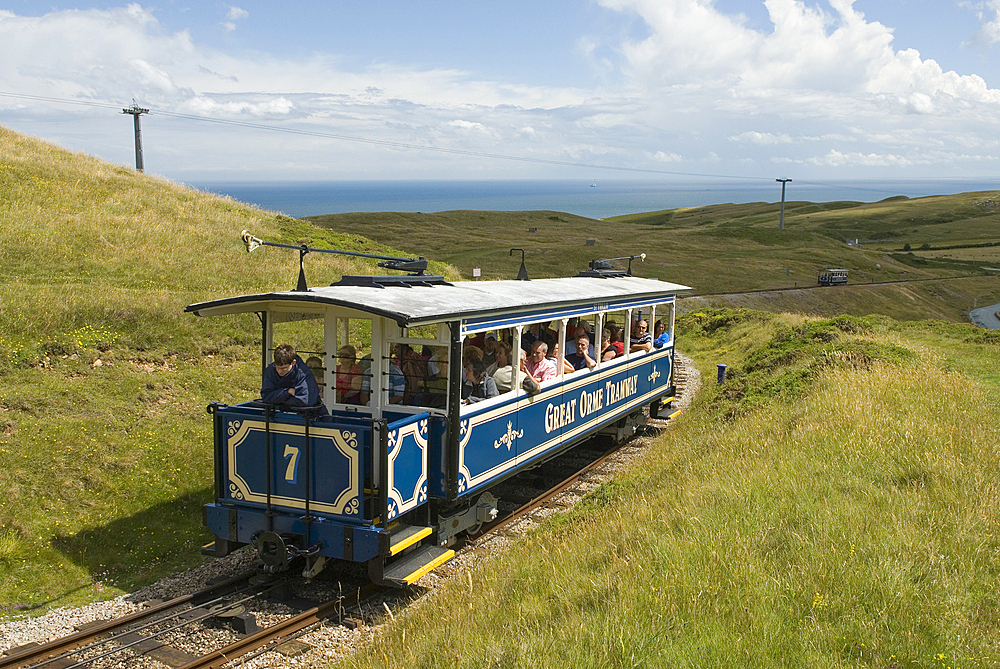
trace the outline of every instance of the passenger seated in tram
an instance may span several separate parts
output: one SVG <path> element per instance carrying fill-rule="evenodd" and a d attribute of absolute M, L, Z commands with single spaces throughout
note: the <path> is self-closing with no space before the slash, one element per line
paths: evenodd
<path fill-rule="evenodd" d="M 275 349 L 273 356 L 274 361 L 266 367 L 262 378 L 261 397 L 262 401 L 269 404 L 282 405 L 288 407 L 311 407 L 317 405 L 319 398 L 319 390 L 314 375 L 302 359 L 298 356 L 294 347 L 288 344 L 282 344 Z"/>
<path fill-rule="evenodd" d="M 652 338 L 648 330 L 648 322 L 644 319 L 640 319 L 634 325 L 630 342 L 630 352 L 647 352 L 651 350 L 652 346 Z"/>
<path fill-rule="evenodd" d="M 355 347 L 350 344 L 345 344 L 339 349 L 336 370 L 336 402 L 355 405 L 361 404 L 361 390 L 364 376 L 362 366 L 356 363 L 357 355 Z"/>
<path fill-rule="evenodd" d="M 602 330 L 602 335 L 600 345 L 602 361 L 608 361 L 613 359 L 618 356 L 618 351 L 611 341 L 612 331 L 610 327 L 604 327 Z"/>
<path fill-rule="evenodd" d="M 399 367 L 390 358 L 389 363 L 389 372 L 386 378 L 386 388 L 388 392 L 390 404 L 399 404 L 403 402 L 405 391 L 405 378 Z M 361 394 L 361 400 L 366 405 L 370 405 L 370 400 L 372 376 L 378 373 L 378 369 L 371 369 L 371 375 L 365 375 L 362 383 Z"/>
<path fill-rule="evenodd" d="M 541 327 L 539 323 L 532 323 L 523 330 L 521 337 L 520 346 L 526 353 L 530 353 L 535 342 L 539 340 L 539 331 Z"/>
<path fill-rule="evenodd" d="M 508 345 L 499 342 L 496 352 L 496 361 L 494 365 L 487 369 L 487 373 L 493 378 L 498 390 L 501 394 L 509 392 L 512 388 L 515 382 L 515 369 L 510 358 Z"/>
<path fill-rule="evenodd" d="M 321 358 L 315 355 L 310 357 L 306 360 L 306 364 L 312 373 L 317 384 L 318 388 L 318 396 L 321 401 L 324 397 L 325 386 L 324 375 L 323 362 Z"/>
<path fill-rule="evenodd" d="M 462 400 L 465 405 L 496 397 L 500 394 L 493 378 L 488 375 L 482 361 L 474 360 L 464 367 L 464 377 L 462 388 Z"/>
<path fill-rule="evenodd" d="M 397 365 L 404 376 L 405 386 L 403 403 L 409 405 L 419 404 L 424 400 L 424 396 L 426 390 L 428 373 L 426 364 L 420 356 L 407 344 L 395 344 L 394 351 L 398 360 Z"/>
<path fill-rule="evenodd" d="M 485 335 L 482 362 L 488 367 L 494 364 L 496 355 L 496 351 L 498 342 L 495 334 L 491 332 Z"/>
<path fill-rule="evenodd" d="M 560 350 L 558 341 L 551 346 L 551 353 L 546 357 L 553 362 L 558 374 L 559 364 L 559 354 Z M 564 357 L 562 364 L 564 373 L 573 373 L 575 369 Z"/>
<path fill-rule="evenodd" d="M 592 369 L 597 366 L 597 362 L 593 355 L 593 349 L 590 345 L 589 337 L 584 332 L 577 335 L 575 343 L 575 353 L 566 356 L 565 361 L 576 370 Z M 582 328 L 577 329 L 582 331 Z"/>
<path fill-rule="evenodd" d="M 573 354 L 577 354 L 577 340 L 581 335 L 586 337 L 590 343 L 590 334 L 585 326 L 581 324 L 572 329 L 570 328 L 567 329 L 566 353 L 566 358 Z M 595 351 L 591 344 L 588 351 L 591 358 L 595 358 Z M 572 333 L 572 338 L 569 337 Z"/>
<path fill-rule="evenodd" d="M 464 345 L 462 355 L 463 363 L 463 367 L 473 360 L 477 360 L 482 361 L 483 357 L 483 350 L 476 346 L 468 345 Z"/>
<path fill-rule="evenodd" d="M 554 362 L 546 357 L 548 350 L 547 344 L 543 341 L 539 340 L 532 345 L 531 356 L 527 359 L 522 359 L 521 364 L 521 369 L 540 383 L 558 376 L 557 368 Z"/>
<path fill-rule="evenodd" d="M 529 374 L 525 373 L 522 377 L 522 388 L 529 394 L 537 394 L 540 390 L 539 382 Z M 518 349 L 519 357 L 519 367 L 521 371 L 526 372 L 525 366 L 527 359 L 527 353 L 522 349 Z"/>
<path fill-rule="evenodd" d="M 617 356 L 620 356 L 624 355 L 624 345 L 622 328 L 618 326 L 615 322 L 609 320 L 606 326 L 610 329 L 611 335 L 610 342 L 617 352 Z"/>
<path fill-rule="evenodd" d="M 662 319 L 657 321 L 654 326 L 653 339 L 653 347 L 657 349 L 661 348 L 670 341 L 669 335 L 666 331 L 666 327 Z"/>

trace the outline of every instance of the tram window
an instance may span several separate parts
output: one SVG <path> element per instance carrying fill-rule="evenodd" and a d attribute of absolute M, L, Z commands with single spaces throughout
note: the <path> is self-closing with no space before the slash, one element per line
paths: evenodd
<path fill-rule="evenodd" d="M 628 341 L 630 352 L 636 355 L 646 353 L 652 350 L 652 329 L 653 325 L 650 318 L 652 312 L 647 309 L 633 310 L 631 328 L 631 333 Z"/>
<path fill-rule="evenodd" d="M 604 327 L 610 330 L 610 345 L 613 349 L 615 353 L 615 358 L 622 356 L 626 348 L 630 332 L 629 315 L 627 311 L 616 311 L 607 313 L 604 322 Z M 610 355 L 606 347 L 602 349 L 602 354 L 606 352 Z"/>
<path fill-rule="evenodd" d="M 337 340 L 338 348 L 333 357 L 334 367 L 330 385 L 336 389 L 335 401 L 342 404 L 363 405 L 368 402 L 368 394 L 362 389 L 371 387 L 370 383 L 372 362 L 371 339 L 371 319 L 350 319 L 342 318 L 337 320 Z"/>
<path fill-rule="evenodd" d="M 426 407 L 445 409 L 447 404 L 449 363 L 449 346 L 423 346 L 420 352 L 421 356 L 425 361 L 427 376 L 424 396 L 419 399 L 419 404 Z"/>
<path fill-rule="evenodd" d="M 324 319 L 310 318 L 304 314 L 275 313 L 272 317 L 274 321 L 271 336 L 272 347 L 267 356 L 267 363 L 273 361 L 274 350 L 280 345 L 288 344 L 294 347 L 298 356 L 314 375 L 319 389 L 320 399 L 324 398 L 327 385 L 327 371 L 324 362 L 326 355 L 324 344 Z"/>
<path fill-rule="evenodd" d="M 494 362 L 485 370 L 493 379 L 498 391 L 501 395 L 511 392 L 514 386 L 519 363 L 519 356 L 516 352 L 512 354 L 510 345 L 507 338 L 500 336 L 500 341 L 497 342 Z"/>
<path fill-rule="evenodd" d="M 523 330 L 520 344 L 522 349 L 526 352 L 526 366 L 529 374 L 535 378 L 539 383 L 544 383 L 559 377 L 557 361 L 549 357 L 557 353 L 556 346 L 559 340 L 559 321 L 542 321 L 526 325 Z"/>

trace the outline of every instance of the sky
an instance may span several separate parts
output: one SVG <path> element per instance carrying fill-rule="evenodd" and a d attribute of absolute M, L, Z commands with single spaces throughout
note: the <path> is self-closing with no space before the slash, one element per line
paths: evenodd
<path fill-rule="evenodd" d="M 817 180 L 993 177 L 1000 173 L 997 121 L 1000 117 L 1000 0 L 571 0 L 310 1 L 290 3 L 164 0 L 154 3 L 0 1 L 0 125 L 120 164 L 134 165 L 133 118 L 121 112 L 134 101 L 150 112 L 141 116 L 145 171 L 177 180 L 279 181 L 361 179 L 583 179 L 788 178 Z"/>

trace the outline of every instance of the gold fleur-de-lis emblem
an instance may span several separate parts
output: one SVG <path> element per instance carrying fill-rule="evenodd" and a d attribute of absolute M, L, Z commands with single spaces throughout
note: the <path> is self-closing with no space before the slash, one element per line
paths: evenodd
<path fill-rule="evenodd" d="M 656 368 L 654 364 L 653 370 L 648 379 L 651 382 L 655 382 L 655 380 L 661 376 L 661 375 Z"/>
<path fill-rule="evenodd" d="M 518 431 L 513 430 L 512 425 L 512 421 L 508 421 L 507 428 L 507 432 L 501 436 L 499 440 L 495 441 L 494 448 L 498 450 L 501 445 L 506 445 L 509 452 L 510 451 L 514 441 L 518 438 L 523 437 L 524 432 L 523 429 Z"/>

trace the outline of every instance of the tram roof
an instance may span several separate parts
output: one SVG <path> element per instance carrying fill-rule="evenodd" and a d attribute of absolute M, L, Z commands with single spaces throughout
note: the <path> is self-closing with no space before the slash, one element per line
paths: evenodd
<path fill-rule="evenodd" d="M 189 305 L 185 311 L 202 316 L 210 316 L 263 311 L 273 307 L 339 306 L 395 320 L 402 327 L 456 320 L 461 320 L 467 329 L 476 326 L 499 327 L 536 316 L 553 318 L 585 313 L 597 309 L 615 310 L 640 307 L 665 301 L 680 291 L 689 290 L 688 286 L 640 277 L 621 276 L 617 277 L 576 277 L 551 279 L 447 282 L 410 285 L 403 283 L 356 285 L 337 284 L 300 291 L 282 291 L 226 298 Z"/>

